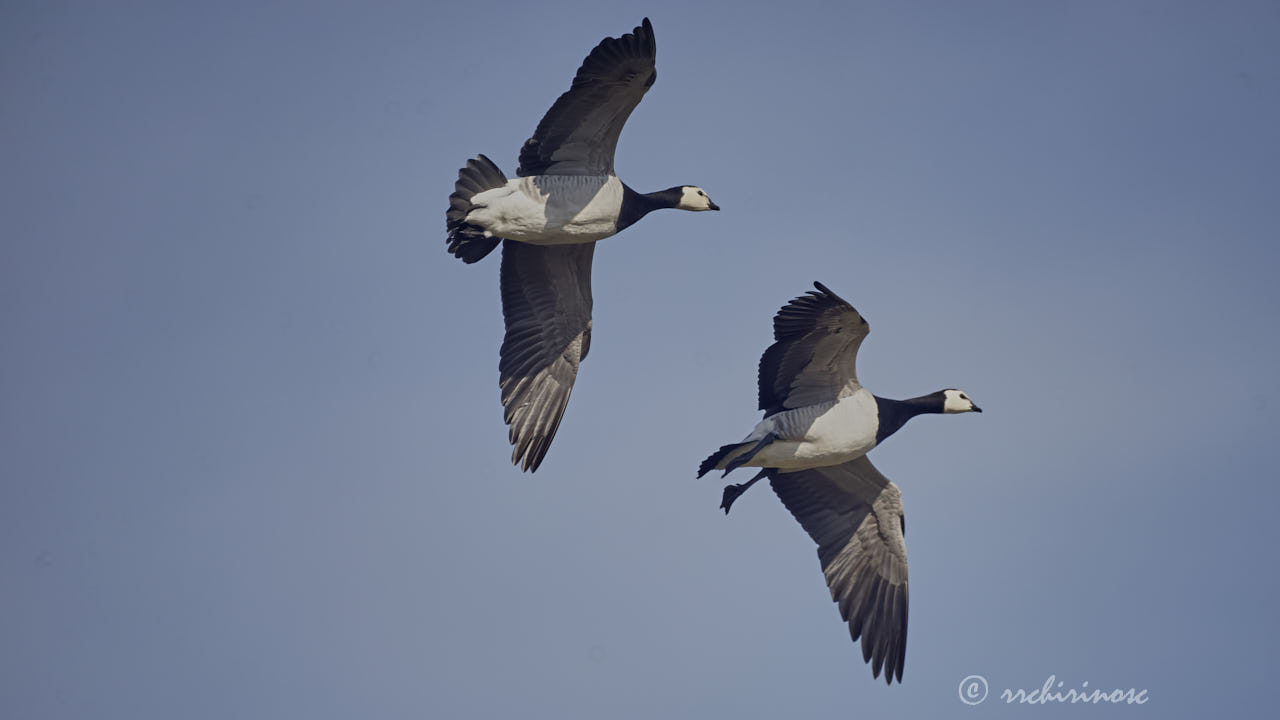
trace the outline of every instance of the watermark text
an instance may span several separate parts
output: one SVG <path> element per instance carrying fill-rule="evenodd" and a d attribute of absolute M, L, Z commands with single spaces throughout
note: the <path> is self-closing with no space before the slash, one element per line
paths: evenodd
<path fill-rule="evenodd" d="M 1065 681 L 1060 681 L 1051 673 L 1042 686 L 1031 690 L 1006 688 L 997 696 L 1007 704 L 1043 705 L 1048 704 L 1118 704 L 1141 705 L 1148 703 L 1148 690 L 1133 688 L 1090 687 L 1089 681 L 1083 681 L 1077 686 L 1067 687 Z M 962 680 L 959 686 L 959 695 L 962 702 L 968 705 L 978 705 L 985 701 L 989 693 L 989 686 L 986 678 L 980 675 L 969 675 Z"/>

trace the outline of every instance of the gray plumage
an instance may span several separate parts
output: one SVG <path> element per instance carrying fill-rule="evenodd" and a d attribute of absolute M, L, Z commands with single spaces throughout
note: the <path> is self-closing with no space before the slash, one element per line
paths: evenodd
<path fill-rule="evenodd" d="M 815 283 L 816 290 L 795 298 L 779 310 L 773 320 L 775 342 L 761 356 L 758 374 L 759 409 L 765 411 L 766 417 L 779 412 L 836 400 L 859 388 L 856 372 L 856 356 L 862 342 L 869 333 L 869 325 L 852 306 L 820 283 Z"/>
<path fill-rule="evenodd" d="M 905 523 L 899 488 L 882 475 L 865 455 L 841 465 L 786 472 L 764 469 L 776 494 L 818 546 L 818 554 L 830 593 L 855 643 L 861 638 L 863 659 L 871 664 L 874 678 L 884 669 L 886 682 L 902 679 L 907 635 L 908 593 L 907 559 L 904 538 Z"/>
<path fill-rule="evenodd" d="M 595 243 L 548 246 L 538 246 L 507 240 L 502 244 L 501 289 L 506 334 L 500 352 L 500 385 L 510 441 L 514 445 L 512 462 L 531 472 L 539 466 L 559 426 L 574 383 L 580 362 L 588 355 L 591 337 L 591 266 Z"/>
<path fill-rule="evenodd" d="M 487 157 L 480 155 L 460 170 L 446 215 L 448 251 L 468 264 L 479 261 L 502 243 L 501 290 L 506 333 L 500 354 L 500 388 L 513 451 L 512 461 L 528 472 L 538 469 L 560 423 L 581 363 L 589 349 L 591 328 L 590 273 L 594 242 L 613 235 L 655 209 L 719 210 L 701 188 L 686 185 L 641 195 L 625 185 L 614 173 L 614 156 L 621 129 L 656 78 L 656 41 L 648 18 L 630 33 L 602 40 L 585 58 L 568 90 L 559 96 L 520 151 L 517 177 L 509 180 Z"/>
<path fill-rule="evenodd" d="M 865 455 L 917 414 L 982 412 L 963 392 L 952 388 L 909 400 L 891 400 L 874 396 L 858 382 L 855 359 L 870 325 L 852 306 L 818 282 L 815 289 L 790 301 L 773 317 L 774 341 L 762 355 L 758 370 L 758 399 L 765 416 L 742 442 L 722 446 L 699 465 L 698 477 L 720 467 L 727 473 L 743 465 L 763 468 L 747 482 L 725 487 L 720 507 L 728 513 L 734 501 L 757 481 L 766 476 L 777 495 L 818 546 L 818 555 L 833 600 L 876 677 L 884 670 L 886 682 L 902 681 L 907 634 L 908 578 L 901 493 Z"/>
<path fill-rule="evenodd" d="M 585 59 L 575 75 L 570 89 L 558 98 L 521 149 L 517 174 L 521 176 L 544 175 L 614 175 L 614 156 L 620 133 L 628 118 L 656 79 L 656 44 L 651 23 L 646 17 L 640 26 L 618 38 L 604 38 Z"/>

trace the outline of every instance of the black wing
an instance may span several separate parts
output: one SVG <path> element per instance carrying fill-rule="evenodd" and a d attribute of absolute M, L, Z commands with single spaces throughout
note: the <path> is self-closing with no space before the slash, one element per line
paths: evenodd
<path fill-rule="evenodd" d="M 510 441 L 514 446 L 512 461 L 524 470 L 537 471 L 562 419 L 581 362 L 588 354 L 591 335 L 591 266 L 595 243 L 543 246 L 504 240 L 501 270 L 501 291 L 506 332 L 500 353 L 500 389 Z"/>
<path fill-rule="evenodd" d="M 869 332 L 869 325 L 852 306 L 820 283 L 814 282 L 816 290 L 795 298 L 779 310 L 773 319 L 775 341 L 762 355 L 758 370 L 759 408 L 768 416 L 785 410 L 832 401 L 851 393 L 859 387 L 856 372 L 856 355 L 863 340 Z"/>
<path fill-rule="evenodd" d="M 850 636 L 856 642 L 860 637 L 864 660 L 870 663 L 876 678 L 883 667 L 890 685 L 895 677 L 901 683 L 907 638 L 908 582 L 903 513 L 900 490 L 863 457 L 840 465 L 789 472 L 767 470 L 774 491 L 815 542 L 832 599 L 838 603 L 842 619 L 848 621 Z"/>
<path fill-rule="evenodd" d="M 656 45 L 650 20 L 645 18 L 640 26 L 618 38 L 604 38 L 586 58 L 575 76 L 570 89 L 558 98 L 521 149 L 517 174 L 521 176 L 544 175 L 608 175 L 614 173 L 614 153 L 623 126 L 648 89 L 656 79 Z"/>

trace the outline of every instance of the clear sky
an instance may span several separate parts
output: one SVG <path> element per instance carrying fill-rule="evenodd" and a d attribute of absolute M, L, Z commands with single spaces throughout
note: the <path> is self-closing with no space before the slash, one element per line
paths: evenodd
<path fill-rule="evenodd" d="M 1273 2 L 538 3 L 5 3 L 0 14 L 0 711 L 6 718 L 585 718 L 1086 716 L 1081 707 L 1004 708 L 1000 690 L 1040 688 L 1052 673 L 1068 687 L 1148 689 L 1148 704 L 1109 711 L 1114 718 L 1273 714 L 1278 650 L 1276 358 L 1280 350 L 1280 6 Z M 480 151 L 514 174 L 518 149 L 595 42 L 632 29 L 647 14 L 657 30 L 659 79 L 622 133 L 616 168 L 638 191 L 701 184 L 723 213 L 655 213 L 596 250 L 594 340 L 557 439 L 536 476 L 512 469 L 496 384 L 502 326 L 495 257 L 470 267 L 445 254 L 444 212 L 458 166 Z M 828 597 L 811 541 L 763 485 L 722 516 L 720 479 L 693 479 L 700 460 L 756 423 L 755 370 L 776 309 L 816 279 L 851 301 L 872 324 L 858 370 L 874 393 L 901 398 L 959 386 L 987 412 L 916 419 L 871 457 L 904 491 L 911 573 L 910 633 L 903 686 L 874 681 Z M 974 673 L 988 679 L 992 695 L 975 710 L 960 703 L 958 683 Z"/>

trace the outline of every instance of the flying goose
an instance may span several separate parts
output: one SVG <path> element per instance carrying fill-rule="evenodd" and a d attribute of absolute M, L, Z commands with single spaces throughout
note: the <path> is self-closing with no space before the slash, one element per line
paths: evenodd
<path fill-rule="evenodd" d="M 568 90 L 557 99 L 520 151 L 517 178 L 509 179 L 483 154 L 469 161 L 460 171 L 447 213 L 448 251 L 468 264 L 480 260 L 503 242 L 500 282 L 506 332 L 500 352 L 500 389 L 513 450 L 512 462 L 527 471 L 537 471 L 561 421 L 580 363 L 590 351 L 592 298 L 589 278 L 595 242 L 620 232 L 653 210 L 667 208 L 697 211 L 720 210 L 700 187 L 685 185 L 650 193 L 638 193 L 619 180 L 614 171 L 615 148 L 624 124 L 656 78 L 656 46 L 651 22 L 645 18 L 640 26 L 618 38 L 605 38 L 587 55 Z"/>
<path fill-rule="evenodd" d="M 904 516 L 899 488 L 874 467 L 865 454 L 919 414 L 982 412 L 964 392 L 952 388 L 902 401 L 877 397 L 861 386 L 856 375 L 856 354 L 870 327 L 852 306 L 816 281 L 815 289 L 783 306 L 773 320 L 775 342 L 762 355 L 758 370 L 759 406 L 766 416 L 742 442 L 723 446 L 700 464 L 698 478 L 717 468 L 727 473 L 743 465 L 764 468 L 748 482 L 725 487 L 721 506 L 727 515 L 734 500 L 758 480 L 766 476 L 777 495 L 818 546 L 818 555 L 831 593 L 855 643 L 861 635 L 862 653 L 877 679 L 883 666 L 888 684 L 902 679 L 906 643 L 908 598 Z"/>

